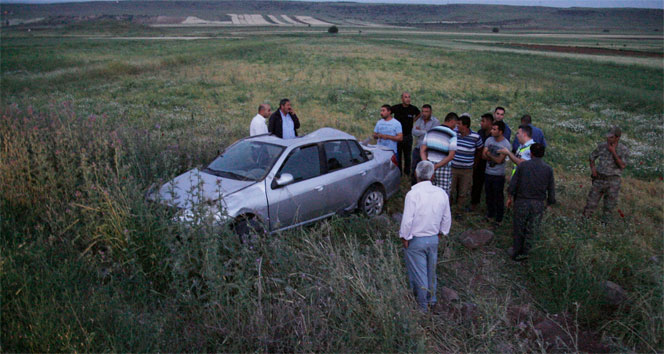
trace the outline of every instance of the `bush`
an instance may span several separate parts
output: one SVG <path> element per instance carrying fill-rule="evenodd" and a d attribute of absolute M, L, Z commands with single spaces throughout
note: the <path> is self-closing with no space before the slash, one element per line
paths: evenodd
<path fill-rule="evenodd" d="M 328 33 L 335 34 L 339 32 L 339 30 L 337 26 L 334 25 L 328 28 Z"/>
<path fill-rule="evenodd" d="M 492 30 L 493 33 L 497 33 L 499 32 L 499 28 L 497 27 L 493 27 Z"/>

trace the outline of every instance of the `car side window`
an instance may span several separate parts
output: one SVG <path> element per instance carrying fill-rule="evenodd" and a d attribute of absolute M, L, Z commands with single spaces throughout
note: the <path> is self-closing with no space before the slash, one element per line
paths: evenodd
<path fill-rule="evenodd" d="M 310 146 L 300 147 L 293 150 L 282 167 L 279 173 L 280 176 L 286 173 L 293 175 L 295 181 L 299 181 L 315 177 L 321 175 L 321 166 L 319 156 L 318 145 L 312 145 Z"/>
<path fill-rule="evenodd" d="M 358 144 L 356 141 L 352 141 L 348 140 L 347 143 L 350 149 L 351 156 L 351 160 L 353 164 L 359 164 L 367 161 L 368 160 L 366 156 L 363 152 L 363 150 Z"/>
<path fill-rule="evenodd" d="M 327 161 L 328 172 L 330 172 L 352 166 L 353 164 L 349 148 L 345 141 L 330 141 L 323 144 Z"/>

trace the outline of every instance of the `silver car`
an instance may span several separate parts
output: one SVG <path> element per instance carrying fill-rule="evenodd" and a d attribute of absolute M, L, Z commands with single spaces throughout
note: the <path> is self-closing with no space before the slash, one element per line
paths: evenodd
<path fill-rule="evenodd" d="M 370 216 L 382 213 L 386 198 L 390 197 L 399 189 L 400 173 L 392 157 L 394 153 L 387 148 L 376 145 L 361 145 L 353 136 L 333 128 L 323 128 L 304 136 L 286 140 L 267 134 L 242 139 L 231 145 L 204 169 L 194 169 L 179 176 L 159 188 L 158 193 L 152 193 L 149 197 L 171 207 L 178 209 L 176 216 L 180 221 L 190 221 L 203 216 L 222 223 L 231 222 L 236 233 L 243 234 L 250 228 L 258 227 L 265 231 L 274 232 L 295 227 L 340 213 L 345 213 L 357 209 Z"/>

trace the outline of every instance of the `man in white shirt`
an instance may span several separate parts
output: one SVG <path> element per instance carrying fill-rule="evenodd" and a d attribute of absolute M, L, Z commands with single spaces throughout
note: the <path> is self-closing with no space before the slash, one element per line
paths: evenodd
<path fill-rule="evenodd" d="M 410 284 L 420 309 L 426 312 L 428 306 L 433 306 L 436 302 L 436 273 L 438 238 L 448 234 L 451 226 L 451 216 L 448 196 L 444 190 L 433 185 L 431 181 L 434 171 L 434 164 L 429 161 L 420 161 L 415 170 L 418 182 L 406 195 L 402 221 L 399 234 L 404 246 L 404 253 Z"/>
<path fill-rule="evenodd" d="M 266 119 L 270 116 L 271 112 L 271 108 L 269 104 L 260 104 L 258 108 L 258 114 L 255 116 L 253 118 L 250 125 L 250 136 L 262 134 L 268 134 L 268 128 L 266 123 Z"/>

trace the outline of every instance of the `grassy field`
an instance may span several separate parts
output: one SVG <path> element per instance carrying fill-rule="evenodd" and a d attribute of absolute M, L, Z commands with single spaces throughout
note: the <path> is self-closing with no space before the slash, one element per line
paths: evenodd
<path fill-rule="evenodd" d="M 4 351 L 498 351 L 515 352 L 554 349 L 530 329 L 537 317 L 561 315 L 570 321 L 558 321 L 572 337 L 561 348 L 588 351 L 586 336 L 576 336 L 576 327 L 612 351 L 663 351 L 662 259 L 664 126 L 662 64 L 644 64 L 630 57 L 611 63 L 592 57 L 560 57 L 541 52 L 504 52 L 491 50 L 491 43 L 508 41 L 488 35 L 451 35 L 402 30 L 397 33 L 343 28 L 337 37 L 314 29 L 274 31 L 266 28 L 202 28 L 156 29 L 126 23 L 26 31 L 2 29 L 1 53 L 0 204 L 2 314 L 0 342 Z M 477 306 L 471 319 L 442 313 L 419 315 L 407 287 L 395 223 L 387 219 L 370 220 L 357 216 L 337 218 L 261 240 L 251 247 L 241 247 L 233 235 L 204 225 L 188 228 L 170 223 L 162 209 L 143 200 L 148 186 L 210 161 L 224 146 L 245 135 L 258 104 L 289 97 L 302 122 L 302 134 L 328 125 L 348 132 L 362 140 L 370 135 L 382 103 L 398 103 L 401 91 L 410 91 L 415 105 L 430 103 L 439 118 L 451 111 L 472 113 L 474 130 L 479 127 L 478 117 L 498 105 L 507 107 L 507 121 L 514 130 L 521 115 L 528 113 L 545 133 L 550 146 L 544 159 L 555 168 L 559 204 L 549 211 L 528 264 L 514 264 L 503 252 L 511 243 L 511 215 L 496 232 L 497 237 L 488 247 L 470 252 L 455 239 L 466 229 L 486 227 L 480 211 L 454 224 L 438 268 L 441 285 L 457 290 L 463 304 Z M 619 207 L 607 224 L 579 217 L 590 185 L 587 156 L 614 123 L 623 127 L 623 141 L 633 152 L 624 176 Z M 626 303 L 612 307 L 603 296 L 604 281 L 619 283 L 629 294 Z M 534 309 L 523 324 L 510 322 L 509 307 L 528 304 Z M 585 39 L 643 50 L 641 39 Z M 404 179 L 401 192 L 387 204 L 387 213 L 400 212 L 408 187 Z M 549 38 L 515 35 L 509 42 L 551 43 Z M 489 41 L 480 47 L 459 45 L 468 39 Z M 554 43 L 576 45 L 579 38 L 557 38 Z M 200 36 L 197 40 L 159 40 L 163 37 Z M 645 50 L 661 52 L 661 38 Z M 127 39 L 143 35 L 154 39 Z"/>

